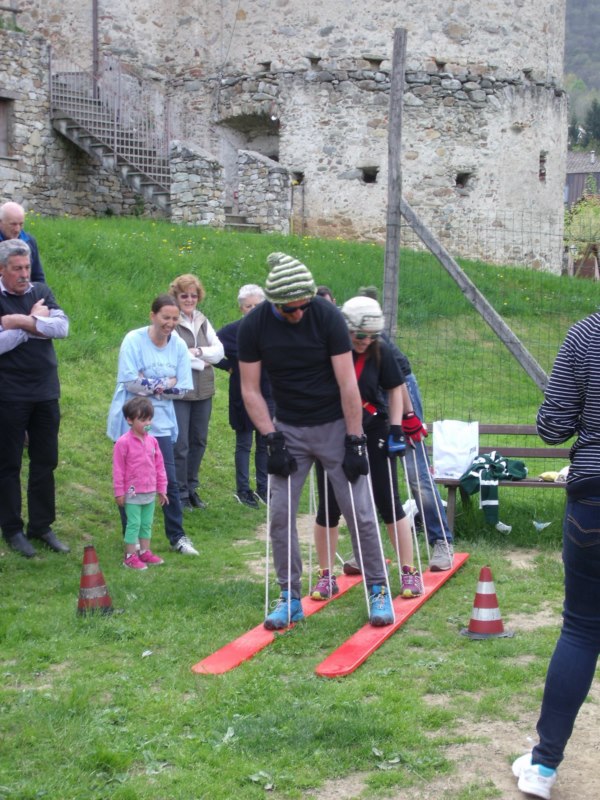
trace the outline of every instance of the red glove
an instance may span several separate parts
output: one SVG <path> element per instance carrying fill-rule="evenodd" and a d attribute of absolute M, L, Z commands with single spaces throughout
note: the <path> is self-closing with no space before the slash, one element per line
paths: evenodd
<path fill-rule="evenodd" d="M 427 429 L 418 417 L 414 412 L 410 412 L 403 415 L 402 424 L 402 430 L 404 434 L 410 442 L 412 444 L 420 442 L 428 435 Z"/>

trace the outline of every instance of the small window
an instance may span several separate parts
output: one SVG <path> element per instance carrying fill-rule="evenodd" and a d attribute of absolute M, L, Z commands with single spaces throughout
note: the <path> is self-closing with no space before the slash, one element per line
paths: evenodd
<path fill-rule="evenodd" d="M 547 152 L 545 151 L 540 151 L 539 158 L 539 178 L 540 182 L 545 182 L 546 178 L 546 174 Z"/>
<path fill-rule="evenodd" d="M 10 155 L 9 148 L 11 112 L 12 112 L 12 100 L 0 97 L 0 157 L 6 157 Z"/>
<path fill-rule="evenodd" d="M 469 172 L 459 172 L 456 176 L 455 183 L 456 187 L 463 189 L 467 188 L 472 177 L 473 173 Z"/>
<path fill-rule="evenodd" d="M 380 167 L 372 166 L 360 168 L 362 174 L 361 178 L 363 182 L 369 184 L 373 184 L 377 182 L 377 178 Z"/>
<path fill-rule="evenodd" d="M 262 71 L 269 72 L 271 69 L 272 62 L 270 60 L 268 61 L 259 62 L 259 67 L 261 67 Z"/>
<path fill-rule="evenodd" d="M 302 185 L 304 182 L 305 177 L 304 172 L 292 172 L 291 175 L 292 181 L 292 185 Z"/>

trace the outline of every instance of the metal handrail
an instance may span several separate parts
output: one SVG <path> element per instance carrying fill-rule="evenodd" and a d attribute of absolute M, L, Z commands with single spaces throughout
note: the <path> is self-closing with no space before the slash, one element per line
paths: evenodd
<path fill-rule="evenodd" d="M 125 68 L 117 59 L 105 56 L 99 60 L 98 73 L 82 67 L 69 59 L 50 59 L 50 84 L 52 112 L 54 116 L 61 112 L 67 115 L 93 137 L 115 154 L 115 163 L 128 164 L 167 190 L 170 183 L 169 146 L 171 138 L 168 100 L 161 88 L 139 79 Z"/>

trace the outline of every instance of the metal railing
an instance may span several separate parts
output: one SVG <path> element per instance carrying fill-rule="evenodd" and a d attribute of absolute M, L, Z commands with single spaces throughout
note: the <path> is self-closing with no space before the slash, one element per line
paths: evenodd
<path fill-rule="evenodd" d="M 89 134 L 114 153 L 116 165 L 126 163 L 166 189 L 170 184 L 169 145 L 171 139 L 169 105 L 168 97 L 162 88 L 139 79 L 114 57 L 102 57 L 99 61 L 97 73 L 81 67 L 71 60 L 53 58 L 50 53 L 50 91 L 52 115 L 56 117 L 62 113 L 68 116 Z"/>

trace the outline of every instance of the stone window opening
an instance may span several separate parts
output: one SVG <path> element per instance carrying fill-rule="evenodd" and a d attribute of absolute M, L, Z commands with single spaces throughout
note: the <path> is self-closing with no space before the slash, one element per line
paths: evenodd
<path fill-rule="evenodd" d="M 541 150 L 539 156 L 539 182 L 545 182 L 546 180 L 547 155 L 547 151 Z"/>
<path fill-rule="evenodd" d="M 375 166 L 366 166 L 360 168 L 362 182 L 366 184 L 373 184 L 377 182 L 377 178 L 379 170 L 379 167 Z"/>
<path fill-rule="evenodd" d="M 470 182 L 473 176 L 472 172 L 463 171 L 465 172 L 457 172 L 455 180 L 455 185 L 457 189 L 465 189 L 470 188 Z"/>
<path fill-rule="evenodd" d="M 262 71 L 266 72 L 270 72 L 271 71 L 272 61 L 270 60 L 266 60 L 268 61 L 264 61 L 258 62 L 260 67 Z"/>
<path fill-rule="evenodd" d="M 10 152 L 11 140 L 11 125 L 13 104 L 13 100 L 5 97 L 0 97 L 0 157 L 8 157 L 12 154 Z"/>
<path fill-rule="evenodd" d="M 292 185 L 304 185 L 305 176 L 304 172 L 296 171 L 292 171 L 291 176 L 292 181 Z"/>

